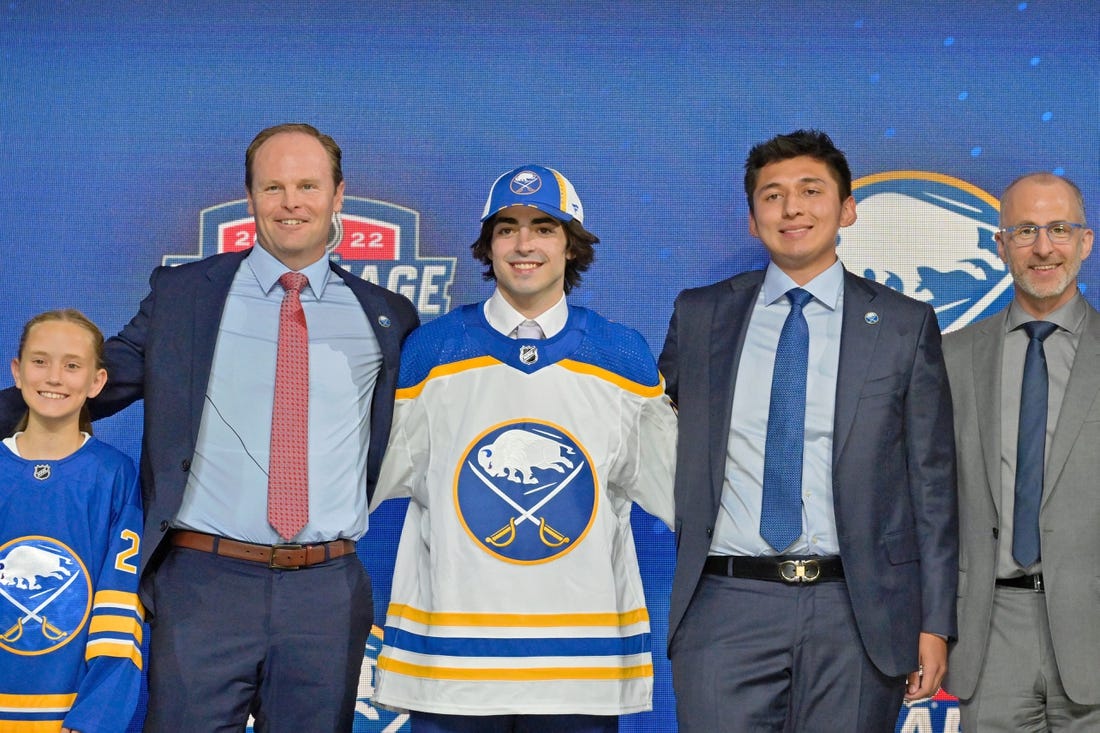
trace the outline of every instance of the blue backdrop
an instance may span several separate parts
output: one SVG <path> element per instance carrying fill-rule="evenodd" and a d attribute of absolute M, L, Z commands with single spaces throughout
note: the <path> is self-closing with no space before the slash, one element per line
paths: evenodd
<path fill-rule="evenodd" d="M 44 309 L 76 305 L 112 334 L 135 312 L 153 266 L 216 251 L 217 229 L 204 233 L 202 217 L 223 222 L 243 195 L 243 153 L 258 129 L 285 121 L 308 121 L 335 137 L 345 151 L 344 171 L 365 235 L 400 227 L 400 246 L 383 253 L 381 267 L 343 251 L 347 264 L 410 294 L 426 319 L 491 292 L 468 253 L 488 186 L 500 171 L 531 161 L 556 167 L 572 179 L 587 209 L 586 226 L 601 237 L 595 265 L 571 299 L 639 329 L 659 352 L 676 292 L 764 264 L 766 254 L 747 232 L 741 165 L 751 144 L 806 125 L 826 130 L 846 152 L 857 178 L 860 221 L 841 237 L 840 252 L 848 267 L 935 304 L 945 328 L 956 327 L 1001 307 L 1012 292 L 992 245 L 997 195 L 1018 174 L 1040 169 L 1063 173 L 1079 184 L 1094 215 L 1100 198 L 1100 6 L 1092 2 L 699 2 L 278 2 L 112 3 L 8 0 L 0 11 L 0 170 L 4 207 L 0 343 L 13 352 L 24 320 Z M 639 515 L 635 524 L 654 628 L 658 680 L 653 713 L 624 718 L 623 730 L 673 731 L 673 701 L 663 649 L 672 557 L 671 533 Z M 360 549 L 376 583 L 376 618 L 382 619 L 402 505 L 392 502 L 377 514 Z M 906 731 L 952 731 L 958 726 L 952 703 L 941 699 L 913 708 L 898 726 Z M 99 435 L 138 457 L 140 405 L 100 426 Z M 396 730 L 399 722 L 363 701 L 362 730 Z M 1080 271 L 1087 298 L 1097 304 L 1098 259 Z"/>

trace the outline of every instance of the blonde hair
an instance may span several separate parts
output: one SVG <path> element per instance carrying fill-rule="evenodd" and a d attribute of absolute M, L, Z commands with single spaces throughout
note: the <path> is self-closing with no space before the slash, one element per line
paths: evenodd
<path fill-rule="evenodd" d="M 86 330 L 92 339 L 94 357 L 96 370 L 103 368 L 104 354 L 104 336 L 98 327 L 80 311 L 72 308 L 66 308 L 44 312 L 32 318 L 25 324 L 20 338 L 17 355 L 22 360 L 26 343 L 33 328 L 41 323 L 52 322 L 72 323 Z M 79 427 L 81 431 L 92 434 L 90 411 L 86 403 L 82 406 L 79 422 Z M 29 421 L 29 411 L 23 415 L 16 428 L 16 432 L 25 430 Z"/>

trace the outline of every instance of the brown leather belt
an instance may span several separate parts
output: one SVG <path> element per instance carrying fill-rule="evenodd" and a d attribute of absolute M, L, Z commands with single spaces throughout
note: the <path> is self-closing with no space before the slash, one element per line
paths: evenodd
<path fill-rule="evenodd" d="M 294 570 L 311 566 L 355 552 L 355 541 L 344 539 L 315 544 L 292 544 L 266 545 L 243 542 L 209 534 L 185 530 L 174 530 L 169 541 L 173 546 L 196 550 L 235 559 L 262 563 L 273 569 Z"/>
<path fill-rule="evenodd" d="M 839 581 L 844 579 L 843 565 L 840 558 L 835 556 L 764 556 L 758 557 L 736 556 L 708 556 L 705 562 L 703 572 L 709 574 L 792 584 L 811 584 L 816 582 Z"/>

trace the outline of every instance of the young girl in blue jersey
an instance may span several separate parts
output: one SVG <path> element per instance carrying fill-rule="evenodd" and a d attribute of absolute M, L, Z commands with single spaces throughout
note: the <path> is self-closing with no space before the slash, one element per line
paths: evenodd
<path fill-rule="evenodd" d="M 86 401 L 101 391 L 108 376 L 102 365 L 103 336 L 97 327 L 77 310 L 45 312 L 26 323 L 11 370 L 28 412 L 0 451 L 0 729 L 92 733 L 126 730 L 136 709 L 140 687 L 143 610 L 137 596 L 142 521 L 137 477 L 133 462 L 123 453 L 93 438 Z"/>

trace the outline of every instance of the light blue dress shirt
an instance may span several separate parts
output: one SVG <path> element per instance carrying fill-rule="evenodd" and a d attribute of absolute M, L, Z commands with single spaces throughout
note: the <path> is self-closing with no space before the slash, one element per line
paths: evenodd
<path fill-rule="evenodd" d="M 717 555 L 754 556 L 778 554 L 759 534 L 765 445 L 773 369 L 780 332 L 791 307 L 785 292 L 799 285 L 774 264 L 769 264 L 750 318 L 736 376 L 724 482 L 711 552 Z M 843 316 L 843 266 L 839 261 L 802 287 L 815 297 L 803 308 L 810 336 L 807 381 L 806 427 L 803 461 L 803 534 L 781 554 L 834 555 L 839 553 L 833 504 L 832 453 L 835 398 Z"/>
<path fill-rule="evenodd" d="M 267 522 L 268 467 L 279 315 L 284 290 L 276 281 L 288 268 L 257 245 L 241 265 L 234 277 L 222 317 L 190 476 L 174 526 L 262 544 L 283 542 Z M 367 530 L 366 470 L 372 398 L 382 360 L 380 347 L 359 301 L 343 281 L 331 271 L 326 257 L 300 271 L 310 280 L 301 295 L 309 336 L 309 522 L 294 541 L 305 543 L 360 538 Z"/>

